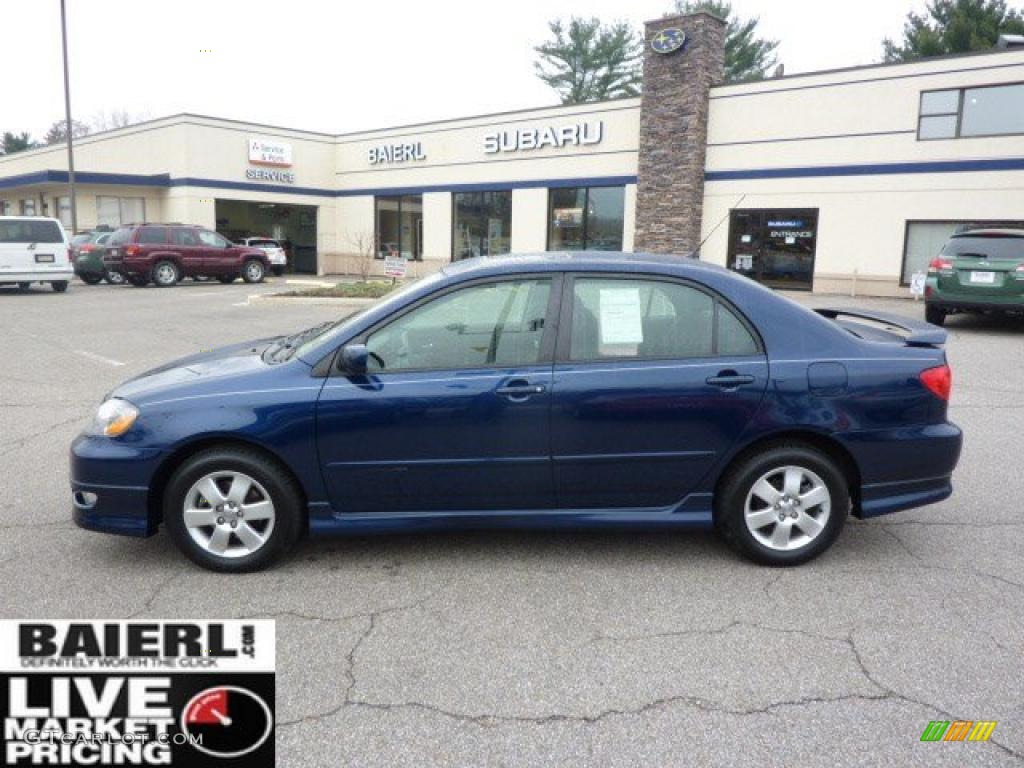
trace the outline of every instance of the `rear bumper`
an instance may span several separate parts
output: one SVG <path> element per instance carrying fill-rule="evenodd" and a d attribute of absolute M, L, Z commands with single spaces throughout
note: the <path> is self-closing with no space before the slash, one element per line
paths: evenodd
<path fill-rule="evenodd" d="M 65 268 L 57 269 L 17 272 L 6 272 L 0 273 L 0 284 L 23 282 L 53 282 L 70 281 L 74 276 L 73 268 L 70 265 Z"/>
<path fill-rule="evenodd" d="M 871 517 L 938 502 L 950 496 L 952 492 L 951 478 L 960 456 L 963 438 L 961 430 L 953 423 L 946 423 L 851 433 L 837 436 L 852 455 L 860 470 L 862 480 L 859 503 L 853 512 L 858 518 Z"/>
<path fill-rule="evenodd" d="M 929 296 L 926 300 L 926 305 L 948 310 L 996 311 L 1024 313 L 1024 297 L 1001 297 L 997 296 L 989 297 L 966 296 L 960 297 L 956 294 L 945 294 Z"/>

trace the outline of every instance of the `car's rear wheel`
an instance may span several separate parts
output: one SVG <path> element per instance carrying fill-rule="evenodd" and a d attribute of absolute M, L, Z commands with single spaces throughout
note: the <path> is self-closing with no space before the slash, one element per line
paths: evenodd
<path fill-rule="evenodd" d="M 191 560 L 208 569 L 225 572 L 253 571 L 267 566 L 287 551 L 297 540 L 301 531 L 301 493 L 284 468 L 257 452 L 242 448 L 215 448 L 201 452 L 188 460 L 173 474 L 164 494 L 164 519 L 169 532 L 177 545 Z"/>
<path fill-rule="evenodd" d="M 111 285 L 123 285 L 126 281 L 124 275 L 117 271 L 108 271 L 105 276 L 107 283 Z"/>
<path fill-rule="evenodd" d="M 943 325 L 947 316 L 947 312 L 943 309 L 934 305 L 926 304 L 925 309 L 925 316 L 926 322 L 939 326 Z"/>
<path fill-rule="evenodd" d="M 86 273 L 79 276 L 86 285 L 97 285 L 102 281 L 103 277 L 102 275 L 98 275 L 94 273 Z"/>
<path fill-rule="evenodd" d="M 226 284 L 230 284 L 236 279 L 236 275 L 219 275 L 217 278 L 220 283 Z"/>
<path fill-rule="evenodd" d="M 177 265 L 170 261 L 160 261 L 153 267 L 152 276 L 154 284 L 158 287 L 171 287 L 175 285 L 179 282 L 181 276 Z"/>
<path fill-rule="evenodd" d="M 67 291 L 69 285 L 69 281 L 55 281 L 51 282 L 51 286 L 54 291 L 60 293 Z"/>
<path fill-rule="evenodd" d="M 257 283 L 262 282 L 265 276 L 265 269 L 263 263 L 256 259 L 252 259 L 244 263 L 242 272 L 243 280 L 248 283 Z"/>
<path fill-rule="evenodd" d="M 810 446 L 794 443 L 775 445 L 764 451 L 747 456 L 728 472 L 720 487 L 716 500 L 716 523 L 729 542 L 750 559 L 766 565 L 796 565 L 813 559 L 829 548 L 839 535 L 850 508 L 849 489 L 843 473 L 831 458 Z"/>

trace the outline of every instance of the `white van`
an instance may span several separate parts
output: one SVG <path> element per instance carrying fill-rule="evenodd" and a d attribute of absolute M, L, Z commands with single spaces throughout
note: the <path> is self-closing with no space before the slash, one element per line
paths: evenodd
<path fill-rule="evenodd" d="M 25 290 L 33 282 L 49 283 L 56 292 L 66 291 L 73 274 L 69 243 L 63 227 L 57 219 L 41 217 L 9 216 L 0 216 L 0 285 L 15 284 Z"/>

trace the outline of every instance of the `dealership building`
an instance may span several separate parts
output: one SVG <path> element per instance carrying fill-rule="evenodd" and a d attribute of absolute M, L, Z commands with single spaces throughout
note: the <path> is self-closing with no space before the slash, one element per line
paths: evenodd
<path fill-rule="evenodd" d="M 704 13 L 655 20 L 647 24 L 642 97 L 528 110 L 338 135 L 183 114 L 78 139 L 75 152 L 78 227 L 175 220 L 213 228 L 232 238 L 258 234 L 285 240 L 295 272 L 318 274 L 383 271 L 386 257 L 407 259 L 412 275 L 434 271 L 450 261 L 480 255 L 585 249 L 691 253 L 778 287 L 871 295 L 898 295 L 955 230 L 976 224 L 1024 225 L 1024 50 L 1007 39 L 991 52 L 778 77 L 752 83 L 723 84 L 724 23 Z M 53 145 L 0 158 L 0 214 L 55 215 L 70 224 L 65 147 Z"/>

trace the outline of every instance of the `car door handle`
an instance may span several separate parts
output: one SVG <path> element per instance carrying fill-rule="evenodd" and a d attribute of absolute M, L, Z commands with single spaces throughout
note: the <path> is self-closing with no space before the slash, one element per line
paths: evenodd
<path fill-rule="evenodd" d="M 495 390 L 498 395 L 507 397 L 513 400 L 524 400 L 534 395 L 543 394 L 546 390 L 546 386 L 539 384 L 533 384 L 523 381 L 515 381 L 499 387 Z"/>
<path fill-rule="evenodd" d="M 720 387 L 726 389 L 736 388 L 742 385 L 754 383 L 755 377 L 751 375 L 742 375 L 732 371 L 723 371 L 716 375 L 705 380 L 708 385 Z"/>

